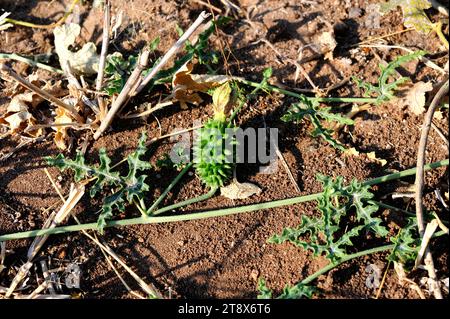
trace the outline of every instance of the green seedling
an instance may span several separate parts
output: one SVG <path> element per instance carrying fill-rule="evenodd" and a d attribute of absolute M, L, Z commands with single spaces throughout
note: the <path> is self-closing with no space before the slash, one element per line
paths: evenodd
<path fill-rule="evenodd" d="M 305 96 L 301 95 L 300 101 L 292 105 L 287 112 L 281 119 L 285 122 L 300 121 L 308 117 L 314 127 L 314 129 L 311 134 L 314 137 L 320 136 L 333 147 L 342 151 L 346 149 L 342 144 L 333 138 L 333 130 L 325 128 L 322 123 L 324 121 L 329 123 L 332 122 L 336 122 L 341 124 L 352 125 L 354 124 L 353 120 L 347 118 L 335 113 L 331 113 L 331 107 L 320 107 L 318 101 L 309 99 Z"/>
<path fill-rule="evenodd" d="M 220 27 L 229 22 L 229 17 L 218 17 L 218 19 L 214 20 L 210 26 L 204 31 L 199 35 L 197 42 L 193 44 L 188 40 L 185 44 L 185 50 L 188 55 L 194 56 L 198 59 L 198 63 L 204 65 L 208 67 L 212 64 L 218 64 L 220 56 L 219 52 L 211 50 L 208 42 L 210 36 L 213 34 L 217 27 Z M 185 33 L 177 24 L 177 31 L 180 37 Z"/>
<path fill-rule="evenodd" d="M 110 96 L 115 94 L 119 94 L 123 88 L 128 78 L 132 72 L 136 65 L 137 57 L 132 55 L 125 59 L 123 57 L 119 52 L 114 52 L 116 53 L 111 54 L 106 57 L 105 69 L 104 73 L 105 79 L 104 91 Z"/>
<path fill-rule="evenodd" d="M 223 17 L 219 17 L 218 19 L 212 22 L 210 27 L 209 27 L 198 36 L 198 41 L 194 44 L 186 40 L 185 49 L 185 54 L 175 61 L 173 66 L 171 68 L 158 72 L 153 81 L 153 85 L 162 84 L 171 82 L 175 73 L 184 65 L 195 58 L 197 58 L 198 62 L 205 65 L 211 70 L 210 64 L 214 63 L 218 63 L 218 53 L 208 50 L 209 46 L 208 41 L 210 37 L 214 32 L 216 28 L 221 26 L 229 20 Z M 177 30 L 180 36 L 184 33 L 178 26 Z M 145 76 L 152 70 L 150 69 L 142 74 Z M 160 61 L 158 60 L 153 64 L 155 65 Z M 151 90 L 152 85 L 150 85 Z"/>
<path fill-rule="evenodd" d="M 80 153 L 77 154 L 75 160 L 65 158 L 61 153 L 56 158 L 48 157 L 46 159 L 48 164 L 57 167 L 61 170 L 69 169 L 74 171 L 75 174 L 74 178 L 77 182 L 87 178 L 95 178 L 95 183 L 90 189 L 90 195 L 93 197 L 108 186 L 116 188 L 113 193 L 104 199 L 101 212 L 98 218 L 97 225 L 98 230 L 102 232 L 108 220 L 112 218 L 115 207 L 120 211 L 125 211 L 125 202 L 131 203 L 135 203 L 142 213 L 145 211 L 145 205 L 143 200 L 145 192 L 149 190 L 149 186 L 145 181 L 147 176 L 140 174 L 143 171 L 151 169 L 151 164 L 141 159 L 147 151 L 145 144 L 147 136 L 143 131 L 136 150 L 127 157 L 128 167 L 128 175 L 122 176 L 117 172 L 112 170 L 110 165 L 111 161 L 107 155 L 105 149 L 100 149 L 99 152 L 100 165 L 90 165 L 85 163 L 84 156 Z"/>
<path fill-rule="evenodd" d="M 397 68 L 403 64 L 425 55 L 427 53 L 424 51 L 416 51 L 416 52 L 406 55 L 398 57 L 393 61 L 386 66 L 380 64 L 379 67 L 381 72 L 376 85 L 366 82 L 362 81 L 355 77 L 351 78 L 357 83 L 358 87 L 365 89 L 365 96 L 375 95 L 376 99 L 375 103 L 379 104 L 383 102 L 391 100 L 395 95 L 395 91 L 399 89 L 399 86 L 410 79 L 407 77 L 402 77 L 391 82 L 389 82 L 389 78 L 395 72 Z"/>

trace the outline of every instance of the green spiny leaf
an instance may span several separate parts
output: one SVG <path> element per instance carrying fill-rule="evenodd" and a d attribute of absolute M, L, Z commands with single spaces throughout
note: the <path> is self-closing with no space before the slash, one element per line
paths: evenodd
<path fill-rule="evenodd" d="M 272 299 L 273 294 L 271 290 L 266 286 L 266 283 L 264 279 L 263 278 L 259 278 L 258 283 L 257 290 L 258 288 L 259 293 L 257 297 L 257 299 Z"/>
<path fill-rule="evenodd" d="M 360 80 L 355 77 L 352 78 L 360 88 L 364 89 L 365 91 L 364 95 L 367 96 L 376 95 L 377 103 L 382 103 L 382 102 L 391 100 L 394 96 L 394 92 L 398 89 L 399 86 L 410 79 L 406 77 L 402 77 L 391 82 L 388 82 L 390 76 L 395 72 L 397 68 L 403 64 L 425 55 L 427 53 L 424 51 L 417 51 L 407 55 L 397 57 L 397 58 L 386 66 L 379 65 L 381 72 L 377 85 L 375 85 Z"/>
<path fill-rule="evenodd" d="M 275 235 L 268 239 L 268 243 L 274 243 L 278 244 L 288 241 L 295 245 L 306 249 L 310 249 L 316 255 L 325 255 L 332 263 L 337 262 L 343 258 L 348 254 L 346 248 L 353 245 L 351 238 L 358 236 L 361 230 L 367 228 L 381 236 L 387 235 L 387 230 L 380 224 L 382 220 L 371 215 L 378 210 L 378 206 L 371 202 L 373 196 L 369 191 L 369 186 L 363 186 L 356 181 L 352 181 L 351 186 L 343 187 L 343 178 L 339 176 L 335 179 L 322 175 L 318 174 L 317 179 L 323 184 L 323 190 L 322 194 L 317 201 L 317 207 L 321 214 L 321 217 L 310 217 L 303 215 L 301 218 L 301 224 L 296 228 L 285 228 L 280 235 Z M 353 206 L 356 211 L 356 216 L 358 221 L 362 221 L 363 225 L 353 225 L 350 227 L 346 226 L 346 232 L 342 234 L 340 225 L 342 217 L 347 215 Z"/>
<path fill-rule="evenodd" d="M 120 176 L 118 172 L 113 172 L 110 167 L 111 161 L 103 148 L 99 150 L 100 165 L 87 165 L 82 154 L 78 153 L 75 160 L 66 159 L 61 153 L 55 158 L 47 158 L 48 163 L 57 167 L 61 170 L 72 169 L 75 173 L 75 180 L 80 180 L 87 177 L 96 177 L 95 182 L 90 191 L 91 196 L 95 196 L 99 192 L 107 186 L 117 186 L 117 190 L 111 195 L 105 198 L 101 213 L 98 219 L 98 228 L 101 232 L 106 225 L 107 220 L 112 218 L 115 207 L 122 212 L 125 208 L 124 203 L 126 198 L 129 204 L 135 199 L 141 200 L 144 196 L 143 193 L 149 190 L 149 186 L 145 183 L 146 175 L 137 175 L 141 172 L 151 168 L 151 164 L 141 159 L 145 154 L 147 150 L 145 145 L 146 139 L 146 135 L 144 131 L 139 141 L 137 149 L 129 155 L 127 159 L 129 168 L 128 175 L 124 177 Z"/>
<path fill-rule="evenodd" d="M 334 131 L 326 128 L 322 125 L 322 121 L 331 122 L 337 122 L 343 124 L 353 125 L 355 123 L 350 119 L 331 112 L 331 107 L 326 107 L 320 108 L 317 100 L 308 98 L 303 95 L 300 98 L 300 102 L 292 105 L 286 114 L 281 117 L 282 120 L 286 122 L 295 121 L 299 121 L 307 117 L 309 118 L 315 129 L 310 133 L 314 137 L 321 137 L 333 147 L 342 151 L 346 150 L 343 145 L 333 138 Z"/>
<path fill-rule="evenodd" d="M 411 264 L 413 264 L 417 256 L 418 251 L 420 247 L 420 237 L 417 230 L 417 224 L 415 218 L 408 218 L 408 222 L 406 226 L 400 230 L 400 233 L 396 236 L 389 239 L 395 246 L 387 260 L 403 263 L 402 264 L 410 269 Z"/>
<path fill-rule="evenodd" d="M 382 237 L 384 237 L 388 234 L 388 230 L 384 226 L 380 225 L 383 221 L 379 218 L 376 218 L 371 215 L 379 210 L 379 206 L 372 202 L 373 194 L 369 191 L 371 186 L 364 186 L 356 180 L 353 180 L 347 189 L 347 193 L 349 197 L 351 197 L 352 204 L 356 209 L 357 219 L 364 221 L 364 225 L 372 230 L 376 234 Z"/>
<path fill-rule="evenodd" d="M 114 207 L 115 207 L 120 211 L 124 211 L 125 209 L 123 198 L 124 193 L 124 189 L 122 189 L 117 192 L 105 198 L 103 203 L 102 210 L 98 218 L 97 223 L 97 227 L 99 232 L 103 235 L 104 228 L 107 224 L 108 220 L 112 219 Z"/>
<path fill-rule="evenodd" d="M 136 174 L 140 171 L 150 169 L 151 165 L 149 162 L 141 160 L 141 157 L 144 156 L 147 151 L 147 148 L 145 144 L 147 138 L 147 134 L 143 131 L 138 142 L 138 145 L 135 151 L 130 154 L 127 158 L 128 165 L 129 167 L 128 174 L 125 178 L 127 184 L 132 185 L 137 182 L 137 178 Z"/>

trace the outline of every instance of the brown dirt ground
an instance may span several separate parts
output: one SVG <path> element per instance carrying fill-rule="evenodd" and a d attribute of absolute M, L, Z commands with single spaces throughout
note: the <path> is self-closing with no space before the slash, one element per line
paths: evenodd
<path fill-rule="evenodd" d="M 264 277 L 270 287 L 279 293 L 285 284 L 293 284 L 325 265 L 326 260 L 289 244 L 275 245 L 265 243 L 268 237 L 284 228 L 298 225 L 301 214 L 315 214 L 315 203 L 306 203 L 292 206 L 205 220 L 155 225 L 146 225 L 107 230 L 103 238 L 143 279 L 156 285 L 164 294 L 179 298 L 256 298 L 256 277 Z M 225 40 L 235 55 L 229 59 L 229 71 L 236 75 L 258 80 L 263 69 L 269 66 L 273 67 L 276 81 L 287 86 L 306 89 L 311 87 L 303 77 L 294 83 L 295 66 L 280 62 L 276 54 L 263 43 L 254 43 L 265 34 L 282 55 L 297 58 L 299 48 L 312 42 L 323 32 L 334 28 L 338 42 L 334 60 L 314 60 L 303 65 L 317 86 L 324 88 L 355 74 L 373 82 L 377 79 L 379 62 L 371 50 L 359 50 L 357 56 L 350 53 L 348 46 L 367 38 L 403 30 L 401 12 L 397 10 L 382 17 L 380 29 L 365 28 L 365 10 L 371 1 L 320 0 L 298 5 L 296 1 L 275 0 L 267 1 L 246 0 L 239 3 L 244 10 L 257 3 L 254 19 L 256 28 L 251 28 L 239 18 L 211 41 L 215 47 Z M 310 126 L 282 123 L 279 118 L 293 100 L 275 94 L 258 98 L 238 116 L 242 126 L 263 127 L 262 114 L 266 117 L 267 126 L 279 128 L 279 146 L 301 189 L 301 194 L 318 193 L 321 189 L 315 178 L 316 173 L 345 177 L 346 181 L 380 176 L 391 170 L 401 170 L 415 166 L 422 116 L 417 116 L 393 103 L 373 107 L 357 116 L 354 127 L 340 135 L 341 141 L 364 152 L 374 151 L 389 163 L 383 167 L 365 156 L 347 157 L 309 134 Z M 58 205 L 59 198 L 45 174 L 43 157 L 59 153 L 50 138 L 43 142 L 28 145 L 0 164 L 0 234 L 40 228 L 49 214 L 48 206 Z M 158 33 L 162 40 L 157 52 L 158 56 L 168 49 L 177 38 L 175 24 L 187 27 L 203 7 L 183 1 L 119 1 L 113 3 L 113 14 L 123 9 L 126 20 L 119 36 L 110 48 L 127 54 L 136 52 Z M 91 298 L 132 298 L 108 265 L 97 247 L 80 233 L 50 237 L 40 256 L 51 259 L 52 267 L 78 261 L 83 272 L 81 296 Z M 387 265 L 386 254 L 375 254 L 346 263 L 318 279 L 319 298 L 373 298 L 377 292 L 365 286 L 367 264 L 375 263 L 384 271 Z M 217 196 L 205 202 L 187 207 L 183 211 L 195 211 L 253 203 L 298 196 L 282 167 L 274 174 L 259 174 L 257 165 L 238 165 L 237 174 L 240 181 L 248 181 L 259 185 L 263 191 L 260 195 L 245 200 L 233 201 Z M 116 121 L 112 129 L 95 143 L 90 142 L 87 153 L 88 160 L 96 161 L 98 149 L 105 146 L 115 163 L 135 148 L 140 131 L 146 130 L 151 138 L 159 134 L 158 125 L 152 116 L 144 121 Z M 0 52 L 34 55 L 52 51 L 53 35 L 47 30 L 15 27 L 0 33 Z M 59 18 L 69 1 L 16 1 L 0 0 L 0 8 L 13 13 L 14 18 L 39 23 L 50 23 Z M 163 133 L 168 133 L 177 127 L 190 127 L 195 119 L 205 120 L 211 113 L 206 104 L 183 111 L 177 106 L 156 113 Z M 389 37 L 388 43 L 424 49 L 432 53 L 436 63 L 442 66 L 446 59 L 437 37 L 408 32 Z M 24 261 L 30 240 L 18 240 L 7 243 L 6 271 L 0 274 L 0 286 L 8 286 L 17 269 Z M 434 189 L 448 190 L 448 169 L 442 168 L 426 173 L 425 204 L 442 215 L 445 211 L 434 195 Z M 101 41 L 101 13 L 84 4 L 80 9 L 81 41 Z M 165 202 L 170 203 L 197 196 L 206 190 L 193 175 L 184 178 Z M 391 266 L 381 293 L 381 298 L 419 298 L 415 292 L 399 282 Z M 415 81 L 423 80 L 436 82 L 441 78 L 437 72 L 413 61 L 401 70 Z M 439 277 L 448 277 L 448 241 L 439 239 L 432 244 Z M 430 134 L 426 162 L 438 161 L 447 157 L 448 149 L 433 129 Z M 101 200 L 87 198 L 75 209 L 81 221 L 94 221 Z M 149 178 L 155 198 L 177 173 L 164 169 Z M 380 215 L 389 225 L 393 235 L 396 231 L 395 224 L 402 224 L 402 215 L 385 209 Z M 51 174 L 66 193 L 72 180 L 71 174 L 48 168 Z M 151 159 L 153 163 L 171 148 L 171 142 L 164 141 L 151 147 Z M 362 93 L 353 84 L 349 83 L 331 93 L 337 96 L 358 96 Z M 382 244 L 382 240 L 361 236 L 354 244 L 358 250 Z M 396 182 L 374 188 L 378 198 L 400 188 L 403 184 Z M 0 139 L 0 150 L 7 154 L 18 142 L 16 137 Z M 8 103 L 7 83 L 2 83 L 0 97 L 0 114 Z M 391 61 L 400 52 L 396 50 L 376 50 L 383 60 Z M 385 200 L 389 203 L 402 208 L 413 207 L 413 200 Z M 436 125 L 444 132 L 448 132 L 448 114 L 444 113 L 442 119 L 435 119 Z M 349 5 L 363 9 L 360 17 L 348 18 Z M 25 75 L 33 71 L 20 63 L 13 63 L 15 69 Z M 133 289 L 138 289 L 129 276 L 123 276 Z M 85 138 L 78 133 L 75 145 L 81 145 Z M 147 96 L 134 102 L 135 106 L 154 97 Z M 123 217 L 136 215 L 136 211 L 128 210 Z M 39 71 L 43 78 L 52 77 L 45 71 Z M 413 276 L 418 279 L 426 274 L 420 271 Z M 411 177 L 403 180 L 411 184 L 415 180 Z M 49 63 L 58 65 L 53 56 Z M 351 66 L 345 63 L 348 58 L 352 59 Z M 34 279 L 30 279 L 29 286 L 35 285 Z M 220 7 L 220 1 L 210 1 Z M 305 55 L 312 54 L 305 48 Z"/>

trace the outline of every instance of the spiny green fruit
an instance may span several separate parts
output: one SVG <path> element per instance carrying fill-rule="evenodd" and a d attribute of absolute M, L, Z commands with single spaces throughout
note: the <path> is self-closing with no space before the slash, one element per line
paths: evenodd
<path fill-rule="evenodd" d="M 203 183 L 212 188 L 222 187 L 227 180 L 231 177 L 234 165 L 234 154 L 232 147 L 237 144 L 234 137 L 229 135 L 235 127 L 234 125 L 221 118 L 214 117 L 206 122 L 203 128 L 199 130 L 193 147 L 194 157 L 194 166 L 199 177 Z"/>

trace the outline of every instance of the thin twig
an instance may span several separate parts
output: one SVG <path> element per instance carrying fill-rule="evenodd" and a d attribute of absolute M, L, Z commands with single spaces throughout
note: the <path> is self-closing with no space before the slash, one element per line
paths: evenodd
<path fill-rule="evenodd" d="M 132 290 L 123 278 L 121 274 L 120 274 L 118 270 L 114 265 L 110 258 L 106 253 L 104 249 L 100 246 L 99 246 L 101 251 L 105 258 L 107 262 L 111 268 L 115 273 L 124 286 L 128 291 L 130 293 L 136 297 L 141 299 L 145 299 L 144 297 Z"/>
<path fill-rule="evenodd" d="M 407 32 L 415 30 L 415 28 L 410 28 L 406 29 L 390 33 L 385 35 L 379 36 L 378 36 L 364 40 L 358 43 L 347 46 L 347 48 L 350 47 L 357 47 L 363 44 L 386 38 L 392 36 Z"/>
<path fill-rule="evenodd" d="M 1 162 L 11 157 L 13 154 L 27 145 L 30 144 L 43 141 L 47 136 L 39 136 L 41 137 L 33 138 L 28 138 L 24 141 L 22 141 L 15 147 L 9 152 L 6 154 L 2 154 L 0 157 L 0 162 Z"/>
<path fill-rule="evenodd" d="M 184 44 L 188 39 L 195 31 L 211 14 L 202 11 L 198 17 L 190 27 L 186 31 L 174 45 L 170 48 L 157 65 L 153 67 L 151 72 L 145 77 L 141 83 L 136 89 L 136 94 L 142 91 L 142 90 L 154 77 L 170 59 L 173 56 L 181 49 Z"/>
<path fill-rule="evenodd" d="M 147 110 L 140 113 L 129 114 L 123 115 L 119 115 L 120 118 L 125 119 L 129 119 L 142 117 L 147 116 L 158 110 L 159 110 L 166 106 L 174 104 L 173 103 L 173 101 L 169 101 L 165 102 L 157 103 L 155 106 L 148 109 Z"/>
<path fill-rule="evenodd" d="M 84 121 L 82 117 L 78 113 L 75 108 L 67 104 L 31 83 L 19 75 L 15 72 L 9 67 L 4 64 L 0 64 L 0 71 L 4 71 L 9 76 L 26 88 L 34 92 L 43 98 L 56 105 L 57 106 L 62 108 L 69 112 L 78 122 L 83 123 Z"/>
<path fill-rule="evenodd" d="M 277 55 L 282 62 L 284 60 L 291 64 L 295 66 L 297 70 L 301 73 L 312 87 L 313 89 L 316 93 L 320 93 L 321 89 L 318 88 L 314 83 L 306 71 L 301 65 L 298 61 L 295 60 L 285 56 L 268 40 L 266 38 L 262 38 L 255 43 L 260 42 L 263 42 L 271 48 Z"/>
<path fill-rule="evenodd" d="M 86 236 L 92 240 L 119 263 L 137 282 L 144 291 L 149 295 L 158 298 L 162 298 L 162 296 L 159 292 L 152 284 L 148 284 L 143 281 L 135 272 L 124 263 L 110 247 L 106 244 L 101 242 L 95 238 L 85 231 L 82 232 L 86 235 Z"/>
<path fill-rule="evenodd" d="M 112 121 L 114 117 L 128 97 L 130 92 L 135 86 L 136 82 L 139 81 L 140 75 L 147 65 L 149 56 L 149 50 L 144 50 L 140 57 L 138 64 L 128 79 L 124 87 L 117 98 L 113 103 L 105 118 L 102 121 L 100 126 L 94 135 L 94 139 L 98 139 L 109 126 Z"/>
<path fill-rule="evenodd" d="M 428 137 L 434 113 L 441 99 L 448 94 L 449 87 L 448 76 L 446 76 L 439 90 L 433 100 L 425 116 L 420 139 L 417 156 L 417 167 L 415 183 L 415 195 L 416 215 L 419 233 L 423 238 L 425 229 L 423 214 L 423 199 L 422 197 L 424 185 L 424 174 L 425 154 Z M 434 282 L 433 293 L 436 299 L 443 299 L 442 294 L 438 283 L 431 252 L 428 247 L 425 252 L 425 256 L 424 260 L 430 279 Z"/>

